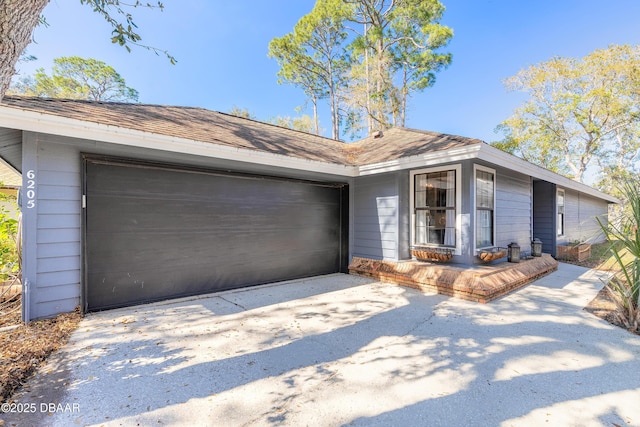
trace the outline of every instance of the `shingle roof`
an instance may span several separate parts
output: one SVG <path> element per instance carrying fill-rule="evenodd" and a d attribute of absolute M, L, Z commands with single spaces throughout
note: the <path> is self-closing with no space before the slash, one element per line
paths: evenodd
<path fill-rule="evenodd" d="M 266 152 L 311 160 L 340 164 L 347 164 L 344 153 L 345 145 L 341 142 L 330 139 L 201 108 L 138 104 L 52 99 L 5 96 L 1 102 L 6 106 L 46 114 L 163 135 L 209 143 Z"/>
<path fill-rule="evenodd" d="M 227 114 L 201 108 L 155 105 L 5 96 L 1 104 L 13 108 L 157 134 L 234 147 L 341 165 L 363 165 L 412 156 L 427 152 L 480 143 L 480 140 L 439 133 L 421 131 L 403 128 L 395 128 L 385 132 L 382 137 L 369 137 L 355 143 L 347 143 Z"/>
<path fill-rule="evenodd" d="M 397 127 L 371 136 L 349 145 L 352 153 L 357 151 L 356 160 L 358 165 L 365 165 L 414 156 L 431 152 L 447 150 L 482 143 L 482 140 L 441 133 Z"/>

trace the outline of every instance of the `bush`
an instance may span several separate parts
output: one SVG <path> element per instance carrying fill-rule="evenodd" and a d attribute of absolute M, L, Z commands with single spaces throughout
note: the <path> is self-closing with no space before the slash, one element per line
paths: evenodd
<path fill-rule="evenodd" d="M 18 234 L 18 221 L 10 216 L 4 207 L 0 207 L 0 282 L 8 281 L 16 276 L 20 268 L 18 244 L 17 242 Z M 5 196 L 2 200 L 7 200 Z"/>
<path fill-rule="evenodd" d="M 618 224 L 600 225 L 608 240 L 612 244 L 610 249 L 619 269 L 607 284 L 607 288 L 613 296 L 617 306 L 616 316 L 618 321 L 628 329 L 634 332 L 640 332 L 640 202 L 640 178 L 626 180 L 620 185 L 620 189 L 628 205 Z M 625 249 L 628 254 L 624 256 Z M 618 244 L 614 244 L 617 240 Z"/>

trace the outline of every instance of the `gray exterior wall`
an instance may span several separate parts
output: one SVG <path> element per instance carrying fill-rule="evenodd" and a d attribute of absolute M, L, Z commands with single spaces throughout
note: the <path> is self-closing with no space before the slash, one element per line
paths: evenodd
<path fill-rule="evenodd" d="M 608 203 L 604 200 L 599 199 L 571 190 L 565 189 L 565 232 L 563 236 L 557 236 L 556 195 L 557 189 L 563 189 L 552 183 L 541 181 L 534 181 L 534 203 L 533 207 L 534 217 L 534 236 L 543 241 L 543 252 L 556 256 L 557 252 L 556 246 L 579 241 L 594 243 L 602 242 L 606 240 L 596 219 L 597 217 L 606 224 L 608 216 Z"/>
<path fill-rule="evenodd" d="M 402 209 L 399 202 L 407 196 L 400 196 L 400 182 L 408 185 L 408 174 L 403 173 L 390 173 L 356 178 L 352 186 L 353 198 L 353 256 L 364 257 L 375 259 L 399 260 L 398 246 L 400 241 L 408 239 L 406 224 L 406 220 L 402 219 L 405 229 L 401 233 L 399 229 L 400 223 L 399 214 Z M 400 178 L 400 175 L 407 175 L 406 178 Z"/>
<path fill-rule="evenodd" d="M 457 230 L 461 235 L 461 255 L 455 255 L 451 262 L 465 264 L 473 264 L 474 260 L 474 256 L 473 252 L 475 243 L 473 235 L 474 229 L 475 217 L 472 211 L 473 202 L 472 187 L 473 163 L 470 159 L 460 162 L 462 176 L 457 179 L 461 179 L 461 186 L 462 192 L 460 212 L 461 216 L 461 230 Z"/>
<path fill-rule="evenodd" d="M 25 320 L 51 316 L 61 312 L 72 311 L 80 303 L 81 285 L 81 182 L 79 150 L 71 146 L 44 144 L 42 135 L 24 131 L 23 148 L 23 193 L 22 202 L 24 239 L 23 264 L 23 276 L 26 298 L 30 303 L 23 307 Z M 26 197 L 29 185 L 28 171 L 33 171 L 35 198 Z M 29 199 L 36 201 L 33 206 L 29 208 Z"/>
<path fill-rule="evenodd" d="M 606 239 L 596 219 L 598 217 L 606 224 L 608 212 L 608 202 L 594 198 L 587 195 L 570 190 L 565 190 L 565 236 L 558 238 L 557 244 L 569 243 L 577 241 L 592 243 L 604 242 Z"/>
<path fill-rule="evenodd" d="M 398 260 L 407 260 L 411 259 L 411 254 L 410 250 L 411 240 L 410 228 L 411 224 L 410 200 L 410 176 L 409 171 L 401 171 L 396 174 L 397 181 L 399 192 L 399 206 L 398 210 L 399 214 L 398 221 Z"/>
<path fill-rule="evenodd" d="M 533 181 L 533 237 L 539 239 L 543 242 L 542 247 L 543 252 L 556 256 L 556 242 L 557 236 L 556 229 L 556 185 L 545 181 Z"/>
<path fill-rule="evenodd" d="M 532 197 L 531 180 L 529 176 L 505 169 L 499 168 L 496 173 L 496 246 L 506 247 L 512 242 L 517 242 L 523 252 L 527 253 L 531 251 L 532 207 Z"/>

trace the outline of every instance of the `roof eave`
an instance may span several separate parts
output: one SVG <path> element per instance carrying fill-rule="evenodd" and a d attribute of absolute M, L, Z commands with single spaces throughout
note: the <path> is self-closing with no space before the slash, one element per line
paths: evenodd
<path fill-rule="evenodd" d="M 619 199 L 595 189 L 587 185 L 570 179 L 500 150 L 483 142 L 451 149 L 427 153 L 409 157 L 400 158 L 395 160 L 364 165 L 359 167 L 359 175 L 364 176 L 373 174 L 426 167 L 444 163 L 451 163 L 471 159 L 478 159 L 513 170 L 517 171 L 534 178 L 554 183 L 562 187 L 574 190 L 606 201 L 610 203 L 621 203 Z"/>
<path fill-rule="evenodd" d="M 562 187 L 570 189 L 596 197 L 605 200 L 609 203 L 614 203 L 618 204 L 622 202 L 615 197 L 595 189 L 587 185 L 560 175 L 515 156 L 501 150 L 488 144 L 482 144 L 478 154 L 479 159 L 517 171 L 538 179 L 557 184 Z"/>
<path fill-rule="evenodd" d="M 365 176 L 374 174 L 462 161 L 475 158 L 518 171 L 535 178 L 543 180 L 605 200 L 610 203 L 620 203 L 619 199 L 540 167 L 482 142 L 455 148 L 358 166 L 344 165 L 292 157 L 285 155 L 266 152 L 165 135 L 64 117 L 12 107 L 0 104 L 0 127 L 4 127 L 28 131 L 82 139 L 94 140 L 116 144 L 180 153 L 260 165 L 348 177 Z"/>
<path fill-rule="evenodd" d="M 418 155 L 364 165 L 358 167 L 359 175 L 362 176 L 407 169 L 411 169 L 445 163 L 457 162 L 470 159 L 476 158 L 481 144 L 474 144 L 472 145 L 445 150 L 431 152 Z"/>

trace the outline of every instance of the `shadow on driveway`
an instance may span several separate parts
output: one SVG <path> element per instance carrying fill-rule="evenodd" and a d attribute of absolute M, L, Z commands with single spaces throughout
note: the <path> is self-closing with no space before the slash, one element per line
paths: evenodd
<path fill-rule="evenodd" d="M 603 285 L 595 273 L 579 267 L 561 264 L 559 271 L 505 298 L 483 305 L 345 275 L 332 275 L 163 304 L 155 304 L 93 314 L 84 319 L 68 346 L 37 374 L 16 403 L 62 403 L 56 413 L 8 414 L 0 416 L 9 425 L 185 425 L 540 425 L 640 425 L 640 383 L 640 339 L 581 310 Z"/>

